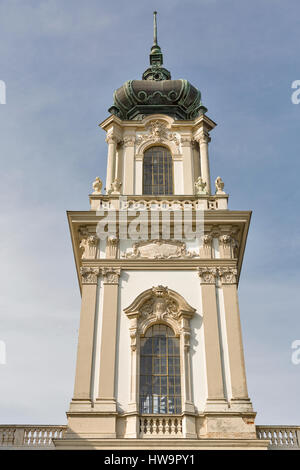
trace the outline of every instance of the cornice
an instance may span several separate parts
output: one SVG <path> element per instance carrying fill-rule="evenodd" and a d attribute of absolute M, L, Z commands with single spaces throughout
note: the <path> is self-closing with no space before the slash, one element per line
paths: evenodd
<path fill-rule="evenodd" d="M 169 126 L 175 129 L 179 130 L 180 128 L 185 129 L 193 130 L 198 129 L 200 126 L 209 131 L 213 129 L 217 124 L 205 114 L 200 115 L 200 116 L 193 120 L 176 120 L 169 116 L 164 114 L 157 113 L 145 116 L 142 120 L 122 120 L 115 115 L 110 115 L 103 121 L 99 125 L 102 129 L 106 131 L 110 126 L 115 124 L 119 127 L 124 129 L 125 128 L 144 129 L 147 124 L 152 120 L 159 119 L 168 122 Z"/>
<path fill-rule="evenodd" d="M 93 268 L 107 268 L 105 267 L 115 268 L 123 270 L 139 270 L 143 269 L 152 270 L 196 270 L 199 268 L 223 268 L 236 269 L 237 265 L 237 259 L 222 259 L 218 258 L 210 259 L 168 259 L 164 260 L 140 259 L 105 259 L 88 260 L 82 260 L 81 265 L 82 267 Z"/>
<path fill-rule="evenodd" d="M 228 224 L 228 225 L 235 224 L 243 224 L 249 225 L 252 213 L 252 211 L 240 211 L 218 210 L 205 210 L 204 217 L 204 224 L 207 225 L 211 224 L 215 225 Z M 70 224 L 74 225 L 81 224 L 97 224 L 99 220 L 99 215 L 97 215 L 97 211 L 67 211 L 68 220 Z M 130 219 L 130 214 L 127 218 Z M 136 217 L 133 214 L 132 217 Z"/>
<path fill-rule="evenodd" d="M 70 230 L 79 286 L 81 291 L 81 285 L 80 266 L 104 266 L 119 267 L 123 269 L 134 269 L 141 270 L 145 269 L 152 270 L 167 269 L 174 270 L 178 269 L 183 270 L 188 270 L 195 269 L 202 266 L 209 266 L 216 267 L 220 266 L 231 267 L 236 267 L 238 273 L 237 278 L 237 282 L 239 281 L 246 243 L 252 211 L 240 211 L 218 210 L 216 211 L 205 211 L 204 224 L 205 232 L 208 231 L 221 228 L 227 225 L 237 225 L 241 230 L 241 234 L 238 259 L 207 259 L 195 258 L 191 259 L 161 260 L 156 260 L 110 259 L 104 259 L 82 260 L 80 253 L 77 234 L 78 226 L 85 225 L 96 226 L 100 218 L 95 211 L 67 211 L 68 222 Z"/>

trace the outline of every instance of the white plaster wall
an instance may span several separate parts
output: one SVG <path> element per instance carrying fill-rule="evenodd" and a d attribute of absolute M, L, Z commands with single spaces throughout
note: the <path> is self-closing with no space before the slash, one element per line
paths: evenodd
<path fill-rule="evenodd" d="M 130 239 L 120 239 L 119 243 L 120 255 L 120 256 L 124 256 L 126 252 L 127 249 L 132 248 L 134 241 Z"/>
<path fill-rule="evenodd" d="M 98 397 L 100 366 L 100 361 L 101 339 L 102 326 L 103 314 L 103 282 L 101 278 L 98 278 L 97 295 L 96 311 L 95 326 L 95 334 L 93 354 L 93 359 L 92 384 L 92 400 L 94 401 Z"/>
<path fill-rule="evenodd" d="M 217 259 L 220 258 L 219 244 L 219 240 L 217 238 L 213 238 L 212 248 L 213 250 L 213 257 Z"/>
<path fill-rule="evenodd" d="M 225 394 L 227 399 L 230 400 L 232 397 L 232 393 L 231 382 L 229 361 L 228 342 L 227 338 L 226 325 L 225 308 L 224 301 L 223 290 L 219 285 L 216 289 L 216 295 L 218 312 L 219 320 L 219 325 L 221 340 L 221 355 L 222 363 L 223 379 Z"/>
<path fill-rule="evenodd" d="M 191 251 L 193 252 L 197 252 L 197 254 L 199 254 L 200 242 L 202 243 L 202 240 L 198 240 L 200 239 L 196 238 L 192 240 L 182 240 L 184 241 L 186 245 L 186 249 Z"/>
<path fill-rule="evenodd" d="M 193 397 L 196 407 L 201 411 L 204 407 L 207 391 L 204 354 L 204 339 L 202 321 L 202 308 L 200 284 L 198 275 L 196 271 L 137 271 L 122 271 L 120 280 L 118 322 L 116 372 L 116 393 L 119 409 L 125 412 L 129 402 L 130 384 L 130 353 L 129 322 L 123 310 L 130 305 L 135 298 L 142 292 L 152 287 L 160 284 L 168 287 L 176 291 L 185 298 L 188 303 L 197 310 L 191 322 L 191 357 Z"/>
<path fill-rule="evenodd" d="M 98 254 L 99 252 L 98 256 L 101 260 L 102 259 L 106 257 L 105 250 L 106 252 L 106 239 L 104 240 L 99 240 L 99 245 Z"/>

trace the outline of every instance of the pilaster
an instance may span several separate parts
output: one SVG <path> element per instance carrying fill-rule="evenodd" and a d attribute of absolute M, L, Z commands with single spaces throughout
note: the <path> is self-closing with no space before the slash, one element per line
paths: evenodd
<path fill-rule="evenodd" d="M 201 171 L 201 175 L 203 180 L 206 184 L 206 188 L 208 192 L 208 194 L 211 194 L 211 189 L 210 168 L 209 163 L 208 144 L 211 140 L 208 132 L 202 129 L 201 131 L 195 138 L 199 143 L 200 151 Z"/>
<path fill-rule="evenodd" d="M 232 396 L 231 401 L 231 406 L 232 410 L 243 411 L 252 411 L 252 406 L 248 395 L 244 357 L 239 309 L 238 305 L 237 282 L 237 269 L 230 267 L 218 268 L 223 292 L 225 313 L 227 342 L 230 374 Z"/>
<path fill-rule="evenodd" d="M 134 195 L 134 172 L 135 174 L 134 165 L 134 155 L 135 135 L 130 134 L 124 136 L 124 156 L 123 160 L 124 160 L 123 173 L 124 177 L 123 180 L 123 195 Z"/>
<path fill-rule="evenodd" d="M 111 133 L 109 134 L 108 134 L 106 138 L 106 142 L 108 143 L 108 152 L 107 169 L 106 188 L 106 192 L 108 192 L 111 188 L 111 186 L 115 178 L 116 160 L 116 151 L 118 140 L 117 136 L 115 134 Z"/>
<path fill-rule="evenodd" d="M 103 279 L 103 302 L 102 321 L 99 376 L 98 395 L 95 405 L 95 411 L 112 412 L 116 412 L 115 383 L 116 342 L 117 338 L 117 321 L 118 299 L 118 291 L 119 285 L 120 269 L 107 267 L 102 269 Z"/>
<path fill-rule="evenodd" d="M 85 410 L 90 409 L 92 392 L 91 387 L 92 381 L 93 354 L 95 329 L 94 328 L 96 311 L 97 295 L 97 283 L 100 270 L 98 267 L 82 267 L 80 271 L 82 279 L 82 297 L 77 355 L 74 394 L 70 407 L 70 410 L 74 409 L 79 410 Z"/>
<path fill-rule="evenodd" d="M 207 382 L 207 395 L 206 410 L 213 411 L 221 411 L 227 409 L 227 402 L 225 398 L 224 390 L 220 344 L 220 336 L 216 293 L 216 283 L 217 269 L 213 267 L 204 267 L 198 269 L 200 279 L 202 294 L 203 318 L 206 368 Z"/>
<path fill-rule="evenodd" d="M 181 143 L 183 158 L 183 170 L 184 188 L 184 192 L 186 195 L 190 195 L 194 193 L 193 183 L 194 179 L 193 168 L 193 157 L 192 140 L 191 136 L 181 136 Z"/>

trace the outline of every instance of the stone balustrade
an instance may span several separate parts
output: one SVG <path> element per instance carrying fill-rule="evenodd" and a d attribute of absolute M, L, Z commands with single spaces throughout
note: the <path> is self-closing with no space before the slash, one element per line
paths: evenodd
<path fill-rule="evenodd" d="M 44 425 L 46 426 L 22 425 L 2 425 L 0 428 L 0 448 L 18 448 L 44 448 L 55 449 L 52 440 L 63 438 L 66 431 L 67 426 Z M 140 438 L 155 438 L 159 437 L 182 438 L 182 420 L 181 416 L 168 416 L 149 415 L 140 417 Z M 269 439 L 270 442 L 269 449 L 274 450 L 300 450 L 300 426 L 256 426 L 258 439 Z"/>
<path fill-rule="evenodd" d="M 276 449 L 281 450 L 288 449 L 300 450 L 300 426 L 256 426 L 257 434 L 258 439 L 269 439 L 270 441 L 269 449 Z"/>
<path fill-rule="evenodd" d="M 66 430 L 67 426 L 45 425 L 46 426 L 22 425 L 2 425 L 0 428 L 0 447 L 29 447 L 31 448 L 40 447 L 49 448 L 54 447 L 52 440 L 58 438 L 62 438 Z"/>
<path fill-rule="evenodd" d="M 183 438 L 182 429 L 182 418 L 179 416 L 166 416 L 148 415 L 140 418 L 140 438 L 156 438 L 160 436 L 162 437 Z"/>
<path fill-rule="evenodd" d="M 227 209 L 228 195 L 196 196 L 168 195 L 170 196 L 155 196 L 137 195 L 133 196 L 113 195 L 95 195 L 93 194 L 88 197 L 90 198 L 91 210 L 107 209 L 109 207 L 118 210 L 121 206 L 124 210 L 126 208 L 134 210 L 139 210 L 140 206 L 142 208 L 155 210 L 164 209 L 183 210 L 184 208 L 189 209 L 200 209 L 200 207 L 204 210 L 221 210 Z M 118 200 L 122 196 L 122 201 Z"/>

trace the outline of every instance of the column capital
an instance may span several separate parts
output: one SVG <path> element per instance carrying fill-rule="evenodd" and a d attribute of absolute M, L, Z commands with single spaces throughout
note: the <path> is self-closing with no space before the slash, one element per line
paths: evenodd
<path fill-rule="evenodd" d="M 102 273 L 104 280 L 104 284 L 117 284 L 119 283 L 119 279 L 121 272 L 121 268 L 106 267 L 108 268 L 102 268 Z"/>
<path fill-rule="evenodd" d="M 200 247 L 200 257 L 207 258 L 212 258 L 212 248 L 213 238 L 211 234 L 209 233 L 205 233 L 202 237 L 202 243 Z"/>
<path fill-rule="evenodd" d="M 108 144 L 117 144 L 120 140 L 116 134 L 111 134 L 113 133 L 109 134 L 108 134 L 105 139 Z"/>
<path fill-rule="evenodd" d="M 210 136 L 208 132 L 204 130 L 202 130 L 193 138 L 200 144 L 204 143 L 208 144 L 211 140 Z"/>
<path fill-rule="evenodd" d="M 82 232 L 79 232 L 80 236 L 80 240 L 79 247 L 81 254 L 81 258 L 84 259 L 94 259 L 96 258 L 97 250 L 99 239 L 97 235 L 95 234 L 88 234 L 82 235 L 81 236 Z"/>
<path fill-rule="evenodd" d="M 198 276 L 199 274 L 201 284 L 211 284 L 215 285 L 216 281 L 217 272 L 217 268 L 211 267 L 199 267 L 198 270 Z"/>
<path fill-rule="evenodd" d="M 220 267 L 219 266 L 218 271 L 221 281 L 222 285 L 229 285 L 236 284 L 237 282 L 237 269 L 232 267 Z"/>
<path fill-rule="evenodd" d="M 106 258 L 111 258 L 113 259 L 117 258 L 118 253 L 119 239 L 117 236 L 112 235 L 107 237 L 106 246 Z"/>
<path fill-rule="evenodd" d="M 192 143 L 193 140 L 191 136 L 182 136 L 181 139 L 181 143 L 182 147 L 191 147 Z"/>
<path fill-rule="evenodd" d="M 101 272 L 100 268 L 96 267 L 81 267 L 80 270 L 82 284 L 97 284 L 98 278 Z"/>
<path fill-rule="evenodd" d="M 130 136 L 125 136 L 123 140 L 124 146 L 127 147 L 133 147 L 135 143 L 136 139 L 134 135 Z"/>

